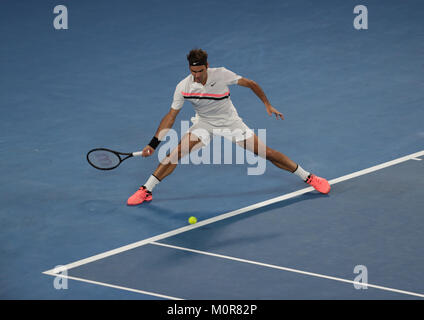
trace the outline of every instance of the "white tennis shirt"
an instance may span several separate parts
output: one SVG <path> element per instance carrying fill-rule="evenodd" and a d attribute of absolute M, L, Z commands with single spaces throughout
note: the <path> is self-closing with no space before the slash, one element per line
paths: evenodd
<path fill-rule="evenodd" d="M 191 102 L 196 113 L 196 117 L 200 120 L 205 121 L 216 126 L 224 126 L 235 121 L 240 119 L 240 118 L 230 98 L 229 85 L 236 84 L 241 77 L 235 73 L 223 67 L 218 68 L 207 68 L 208 77 L 205 85 L 195 82 L 191 74 L 177 84 L 174 94 L 173 101 L 171 108 L 178 110 L 182 108 L 183 104 L 187 100 Z"/>

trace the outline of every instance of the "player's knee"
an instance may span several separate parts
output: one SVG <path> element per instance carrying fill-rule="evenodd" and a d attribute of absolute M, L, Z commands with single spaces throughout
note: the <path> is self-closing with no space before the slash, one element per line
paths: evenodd
<path fill-rule="evenodd" d="M 167 156 L 163 158 L 160 162 L 160 165 L 165 166 L 166 166 L 171 163 L 170 158 L 168 154 Z"/>
<path fill-rule="evenodd" d="M 179 159 L 179 153 L 177 152 L 172 152 L 172 153 L 167 155 L 167 156 L 162 159 L 161 164 L 167 166 L 173 164 L 177 164 Z"/>

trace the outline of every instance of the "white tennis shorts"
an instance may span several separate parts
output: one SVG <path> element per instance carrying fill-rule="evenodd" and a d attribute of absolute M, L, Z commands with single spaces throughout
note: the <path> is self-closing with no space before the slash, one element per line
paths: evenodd
<path fill-rule="evenodd" d="M 253 136 L 254 133 L 240 118 L 224 126 L 214 125 L 208 122 L 204 121 L 197 116 L 191 118 L 193 125 L 189 129 L 189 131 L 198 137 L 204 145 L 208 145 L 213 137 L 213 135 L 223 136 L 225 138 L 234 142 L 238 142 L 243 141 Z"/>

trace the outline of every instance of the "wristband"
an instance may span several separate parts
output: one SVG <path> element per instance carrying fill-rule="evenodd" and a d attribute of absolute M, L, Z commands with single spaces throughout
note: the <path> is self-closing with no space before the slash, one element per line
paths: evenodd
<path fill-rule="evenodd" d="M 161 141 L 157 138 L 155 137 L 157 136 L 154 136 L 148 145 L 152 147 L 154 149 L 156 149 L 158 145 L 159 145 Z"/>

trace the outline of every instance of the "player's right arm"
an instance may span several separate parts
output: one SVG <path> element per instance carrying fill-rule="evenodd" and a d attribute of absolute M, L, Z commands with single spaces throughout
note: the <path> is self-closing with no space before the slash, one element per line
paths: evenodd
<path fill-rule="evenodd" d="M 172 104 L 170 109 L 168 113 L 163 117 L 155 134 L 153 139 L 162 140 L 166 135 L 170 128 L 172 128 L 177 116 L 181 109 L 184 103 L 184 98 L 181 92 L 182 92 L 183 88 L 185 84 L 183 79 L 177 86 L 175 90 Z M 143 154 L 144 158 L 153 154 L 155 149 L 149 144 L 143 149 Z"/>
<path fill-rule="evenodd" d="M 159 140 L 163 140 L 161 139 L 166 136 L 167 133 L 172 127 L 173 126 L 177 116 L 181 109 L 177 109 L 171 108 L 167 114 L 163 117 L 156 132 L 154 136 L 155 137 Z M 145 157 L 149 156 L 153 154 L 155 149 L 149 145 L 147 145 L 143 150 L 143 154 L 141 154 Z"/>

